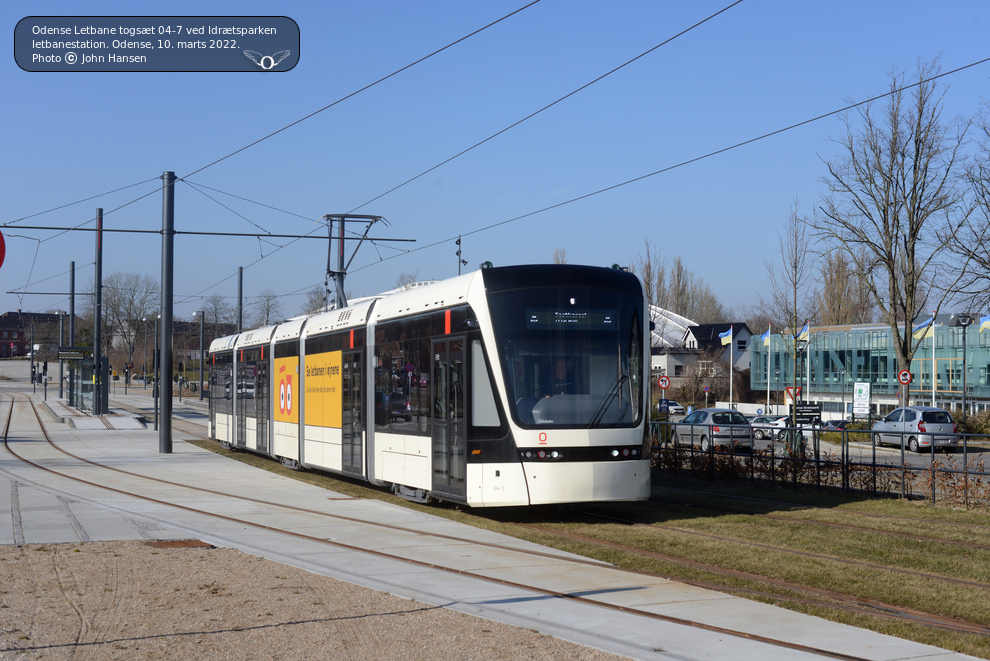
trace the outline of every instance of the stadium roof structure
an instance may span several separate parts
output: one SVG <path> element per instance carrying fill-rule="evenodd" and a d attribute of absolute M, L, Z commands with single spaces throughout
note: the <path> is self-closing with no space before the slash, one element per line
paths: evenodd
<path fill-rule="evenodd" d="M 699 325 L 685 317 L 651 304 L 650 309 L 650 317 L 656 327 L 652 330 L 651 347 L 678 347 L 683 346 L 685 334 L 689 327 Z"/>

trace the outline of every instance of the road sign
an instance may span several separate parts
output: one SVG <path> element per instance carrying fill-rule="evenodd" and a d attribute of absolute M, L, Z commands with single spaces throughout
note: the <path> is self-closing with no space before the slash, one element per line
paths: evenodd
<path fill-rule="evenodd" d="M 903 385 L 907 385 L 911 383 L 913 376 L 910 371 L 906 369 L 901 369 L 898 374 L 898 381 Z"/>
<path fill-rule="evenodd" d="M 799 385 L 799 387 L 787 387 L 785 388 L 787 395 L 792 401 L 798 399 L 801 394 L 802 389 Z"/>
<path fill-rule="evenodd" d="M 661 389 L 666 390 L 670 384 L 668 376 L 661 376 L 658 380 L 658 384 Z"/>

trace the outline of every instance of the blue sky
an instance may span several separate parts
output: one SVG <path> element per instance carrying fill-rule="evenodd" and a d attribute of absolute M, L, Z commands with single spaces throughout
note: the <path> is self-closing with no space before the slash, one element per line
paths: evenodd
<path fill-rule="evenodd" d="M 835 159 L 843 124 L 835 116 L 614 190 L 482 231 L 478 231 L 791 125 L 887 91 L 892 68 L 912 74 L 919 59 L 940 58 L 946 71 L 990 57 L 990 4 L 983 1 L 768 2 L 746 1 L 504 134 L 371 204 L 364 203 L 540 109 L 730 4 L 709 2 L 543 0 L 518 14 L 346 101 L 193 176 L 175 188 L 176 231 L 326 233 L 319 220 L 325 213 L 381 214 L 391 225 L 373 229 L 373 236 L 417 241 L 363 246 L 352 265 L 346 290 L 355 297 L 390 289 L 402 273 L 440 279 L 457 275 L 454 238 L 463 233 L 463 256 L 471 270 L 487 259 L 497 265 L 549 262 L 555 247 L 566 248 L 570 263 L 631 264 L 648 240 L 709 284 L 725 306 L 742 312 L 768 286 L 764 260 L 778 256 L 777 234 L 795 199 L 809 215 L 822 197 L 825 159 Z M 66 296 L 6 294 L 11 290 L 66 292 L 69 262 L 75 260 L 77 291 L 93 279 L 94 235 L 18 229 L 23 225 L 73 226 L 147 195 L 105 217 L 105 228 L 161 229 L 160 175 L 167 170 L 181 178 L 523 6 L 525 1 L 246 2 L 171 3 L 168 15 L 285 15 L 297 21 L 301 35 L 299 64 L 286 73 L 31 73 L 20 70 L 12 58 L 14 25 L 26 15 L 107 15 L 155 14 L 159 6 L 97 1 L 3 5 L 7 59 L 0 78 L 4 92 L 1 226 L 8 252 L 0 271 L 0 311 L 68 309 Z M 282 295 L 285 314 L 297 314 L 309 288 L 325 279 L 327 241 L 279 239 L 180 237 L 176 236 L 176 316 L 187 319 L 209 294 L 236 295 L 236 269 L 243 265 L 246 297 L 269 288 Z M 161 249 L 157 234 L 106 234 L 103 272 L 135 272 L 159 278 Z M 972 115 L 990 89 L 990 62 L 946 78 L 945 115 Z M 190 184 L 224 192 L 207 191 L 223 207 Z"/>

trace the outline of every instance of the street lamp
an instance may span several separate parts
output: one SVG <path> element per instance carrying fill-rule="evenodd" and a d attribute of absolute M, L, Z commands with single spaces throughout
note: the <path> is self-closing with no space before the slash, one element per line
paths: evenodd
<path fill-rule="evenodd" d="M 966 313 L 955 313 L 950 316 L 949 326 L 962 327 L 963 331 L 962 344 L 963 342 L 963 365 L 962 369 L 963 375 L 963 389 L 962 398 L 963 422 L 965 425 L 967 410 L 967 404 L 966 400 L 967 390 L 967 355 L 966 328 L 974 322 L 973 315 Z"/>
<path fill-rule="evenodd" d="M 199 400 L 203 402 L 204 396 L 204 353 L 205 315 L 205 311 L 197 311 L 193 313 L 194 318 L 198 316 L 200 321 L 199 361 Z"/>
<path fill-rule="evenodd" d="M 144 385 L 144 389 L 148 388 L 147 387 L 147 348 L 148 330 L 147 317 L 143 317 L 142 320 L 144 323 L 144 359 L 142 369 Z"/>
<path fill-rule="evenodd" d="M 159 365 L 158 363 L 159 329 L 159 321 L 162 315 L 158 314 L 155 320 L 155 352 L 153 355 L 153 388 L 154 410 L 154 430 L 158 432 L 159 403 L 160 391 Z"/>
<path fill-rule="evenodd" d="M 843 420 L 846 416 L 845 401 L 845 389 L 846 383 L 845 376 L 846 372 L 843 368 L 840 372 L 842 379 L 842 416 Z"/>
<path fill-rule="evenodd" d="M 780 370 L 778 367 L 775 371 L 775 392 L 777 392 L 777 412 L 779 415 L 780 396 L 779 394 Z"/>

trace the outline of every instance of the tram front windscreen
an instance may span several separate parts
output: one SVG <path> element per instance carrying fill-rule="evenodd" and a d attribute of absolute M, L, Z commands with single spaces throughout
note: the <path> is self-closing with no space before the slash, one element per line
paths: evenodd
<path fill-rule="evenodd" d="M 642 298 L 639 293 L 583 286 L 552 286 L 518 289 L 490 294 L 489 301 L 497 347 L 508 392 L 511 414 L 516 423 L 525 428 L 587 428 L 636 426 L 642 419 L 642 388 L 644 384 Z"/>

